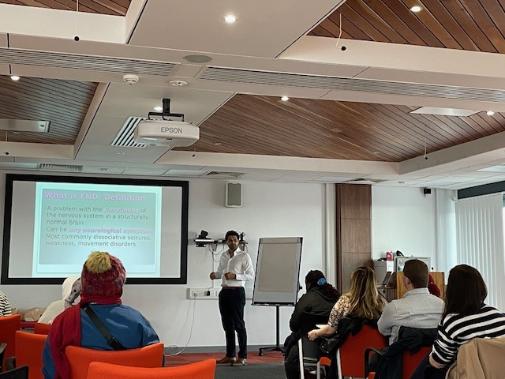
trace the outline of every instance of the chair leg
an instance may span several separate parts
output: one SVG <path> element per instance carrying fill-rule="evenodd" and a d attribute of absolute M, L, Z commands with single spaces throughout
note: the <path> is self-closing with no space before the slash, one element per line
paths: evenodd
<path fill-rule="evenodd" d="M 338 377 L 339 379 L 343 379 L 342 372 L 341 363 L 340 354 L 340 350 L 338 349 L 336 353 L 337 364 L 338 370 Z"/>
<path fill-rule="evenodd" d="M 299 358 L 300 372 L 300 379 L 305 379 L 304 374 L 303 354 L 302 341 L 301 337 L 298 341 Z"/>
<path fill-rule="evenodd" d="M 320 373 L 321 365 L 319 361 L 318 361 L 316 365 L 316 379 L 320 379 L 321 374 Z"/>

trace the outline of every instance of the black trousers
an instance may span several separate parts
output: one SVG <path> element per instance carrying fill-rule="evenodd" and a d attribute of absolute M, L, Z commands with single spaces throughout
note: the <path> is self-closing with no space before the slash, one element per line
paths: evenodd
<path fill-rule="evenodd" d="M 226 340 L 226 357 L 235 357 L 236 353 L 235 336 L 235 331 L 237 334 L 239 346 L 238 358 L 247 358 L 247 334 L 244 319 L 245 291 L 243 287 L 224 287 L 219 294 L 219 306 L 223 328 L 225 332 Z"/>
<path fill-rule="evenodd" d="M 432 367 L 429 363 L 429 354 L 419 365 L 413 374 L 412 373 L 411 379 L 445 379 L 446 374 L 448 370 L 448 367 L 441 369 L 436 369 Z"/>

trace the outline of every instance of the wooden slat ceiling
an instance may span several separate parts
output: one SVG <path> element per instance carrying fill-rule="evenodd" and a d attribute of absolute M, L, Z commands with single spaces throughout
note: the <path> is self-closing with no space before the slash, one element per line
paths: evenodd
<path fill-rule="evenodd" d="M 453 117 L 429 115 L 409 114 L 417 107 L 357 103 L 307 99 L 291 99 L 287 102 L 283 102 L 277 97 L 242 95 L 236 95 L 205 122 L 200 126 L 201 139 L 196 145 L 196 151 L 295 156 L 320 158 L 393 161 L 400 161 L 424 154 L 425 143 L 429 152 L 463 143 L 496 133 L 505 131 L 505 116 L 497 113 L 493 116 L 487 116 L 485 112 L 468 117 Z"/>
<path fill-rule="evenodd" d="M 96 13 L 112 15 L 124 16 L 126 13 L 130 4 L 131 0 L 79 0 L 79 11 L 91 13 Z M 54 9 L 69 10 L 76 11 L 76 0 L 0 0 L 0 3 L 47 8 Z"/>
<path fill-rule="evenodd" d="M 347 0 L 344 4 L 308 34 L 318 36 L 339 37 L 340 13 L 342 17 L 342 38 L 416 45 L 498 53 L 505 53 L 505 1 L 501 0 Z M 412 13 L 409 8 L 414 5 L 420 5 L 423 9 L 418 13 Z"/>
<path fill-rule="evenodd" d="M 83 120 L 96 89 L 96 83 L 44 79 L 23 77 L 20 81 L 14 82 L 7 76 L 0 76 L 0 118 L 51 121 L 49 133 L 9 132 L 0 130 L 0 140 L 5 141 L 62 144 L 73 144 L 76 138 Z"/>

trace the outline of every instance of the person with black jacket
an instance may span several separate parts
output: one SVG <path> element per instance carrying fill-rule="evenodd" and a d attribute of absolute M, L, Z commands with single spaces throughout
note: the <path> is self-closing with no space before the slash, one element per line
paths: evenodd
<path fill-rule="evenodd" d="M 320 323 L 326 323 L 330 314 L 332 308 L 339 298 L 340 294 L 331 284 L 327 283 L 325 276 L 320 270 L 313 270 L 308 272 L 305 278 L 306 292 L 298 301 L 292 314 L 290 321 L 290 328 L 292 332 L 286 339 L 284 344 L 285 362 L 285 372 L 288 379 L 300 378 L 299 365 L 299 358 L 297 342 L 304 334 L 313 329 Z"/>

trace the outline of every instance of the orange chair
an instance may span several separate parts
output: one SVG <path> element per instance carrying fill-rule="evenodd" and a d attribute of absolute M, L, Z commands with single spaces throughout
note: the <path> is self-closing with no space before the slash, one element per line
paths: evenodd
<path fill-rule="evenodd" d="M 402 365 L 402 378 L 410 379 L 410 378 L 420 363 L 431 351 L 433 347 L 421 347 L 419 351 L 412 353 L 407 351 L 403 353 L 402 360 L 403 364 Z"/>
<path fill-rule="evenodd" d="M 21 323 L 21 318 L 20 314 L 13 314 L 15 315 L 3 316 L 0 317 L 0 343 L 7 343 L 6 349 L 4 355 L 4 361 L 2 365 L 5 368 L 5 363 L 7 359 L 14 356 L 15 352 L 15 339 L 16 331 L 20 329 Z"/>
<path fill-rule="evenodd" d="M 48 335 L 51 328 L 51 324 L 39 323 L 38 322 L 34 324 L 34 333 L 37 334 L 41 334 Z"/>
<path fill-rule="evenodd" d="M 386 347 L 386 339 L 381 335 L 377 329 L 365 324 L 360 331 L 355 335 L 349 335 L 337 352 L 337 359 L 339 379 L 345 376 L 365 378 L 365 365 L 364 358 L 366 349 L 371 347 L 377 349 L 381 349 Z"/>
<path fill-rule="evenodd" d="M 42 360 L 42 355 L 47 335 L 43 335 L 23 332 L 17 330 L 15 339 L 16 343 L 15 349 L 16 363 L 17 367 L 25 365 L 29 367 L 29 379 L 43 379 L 42 368 L 43 365 Z"/>
<path fill-rule="evenodd" d="M 160 343 L 140 348 L 118 351 L 107 351 L 90 349 L 73 346 L 67 346 L 65 353 L 70 363 L 71 375 L 71 379 L 86 379 L 89 366 L 91 362 L 101 362 L 110 363 L 128 366 L 141 367 L 149 367 L 151 368 L 163 366 L 164 350 L 164 345 Z"/>
<path fill-rule="evenodd" d="M 417 352 L 404 351 L 402 355 L 402 379 L 410 379 L 412 375 L 421 362 L 431 351 L 432 347 L 425 346 L 420 348 Z M 377 373 L 372 371 L 368 374 L 367 379 L 374 379 Z"/>
<path fill-rule="evenodd" d="M 179 366 L 158 368 L 150 368 L 130 367 L 98 362 L 92 362 L 89 367 L 87 379 L 103 379 L 107 378 L 122 379 L 187 379 L 215 379 L 216 360 L 212 359 L 202 361 Z"/>

